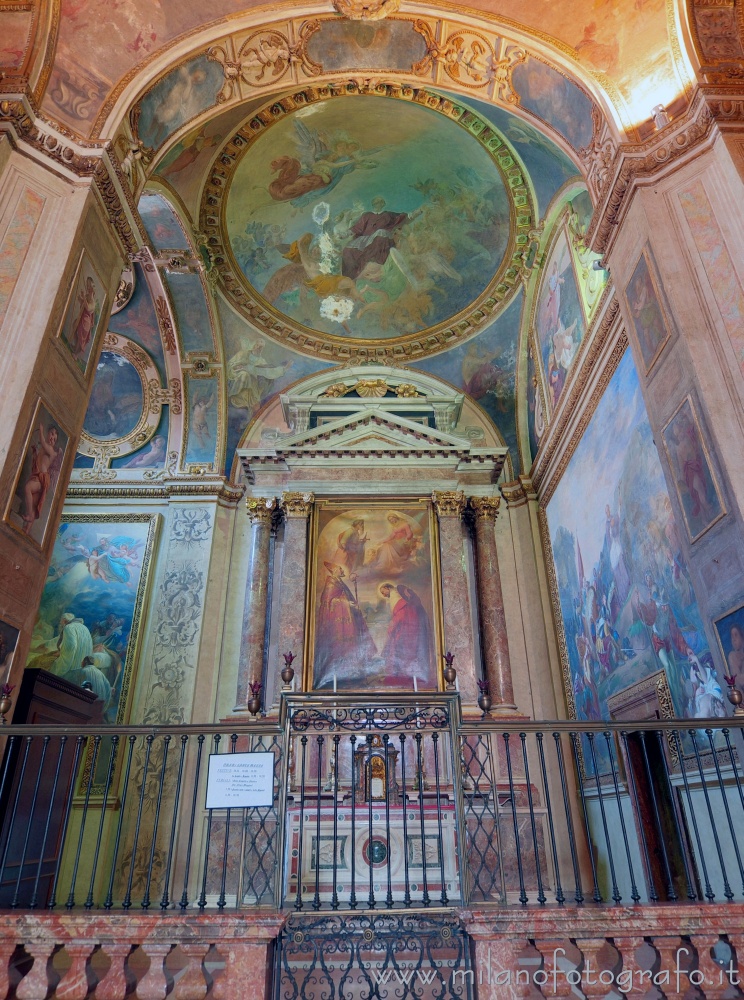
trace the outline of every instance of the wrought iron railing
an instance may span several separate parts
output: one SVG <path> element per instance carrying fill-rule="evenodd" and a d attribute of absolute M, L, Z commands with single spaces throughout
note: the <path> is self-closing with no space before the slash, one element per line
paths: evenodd
<path fill-rule="evenodd" d="M 410 696 L 353 698 L 285 695 L 280 717 L 240 726 L 116 727 L 85 732 L 62 727 L 10 726 L 1 734 L 4 745 L 0 783 L 0 908 L 211 911 L 239 907 L 318 911 L 422 910 L 463 905 L 571 905 L 742 899 L 744 893 L 744 796 L 741 760 L 743 727 L 739 720 L 657 721 L 639 723 L 509 722 L 507 717 L 462 721 L 458 696 Z M 243 752 L 272 754 L 270 804 L 206 809 L 208 755 Z"/>

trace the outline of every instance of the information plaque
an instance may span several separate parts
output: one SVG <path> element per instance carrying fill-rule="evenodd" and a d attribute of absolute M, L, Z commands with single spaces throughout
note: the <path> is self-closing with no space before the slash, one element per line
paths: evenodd
<path fill-rule="evenodd" d="M 274 771 L 275 758 L 272 752 L 248 752 L 244 753 L 211 754 L 209 758 L 206 799 L 206 809 L 214 809 L 262 807 L 272 806 L 273 801 Z"/>

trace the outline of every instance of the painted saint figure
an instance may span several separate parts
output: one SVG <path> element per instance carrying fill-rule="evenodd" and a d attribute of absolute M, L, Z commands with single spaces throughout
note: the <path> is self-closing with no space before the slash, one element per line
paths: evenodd
<path fill-rule="evenodd" d="M 377 650 L 356 599 L 344 581 L 346 576 L 343 566 L 329 562 L 323 562 L 328 574 L 320 598 L 317 620 L 316 645 L 314 668 L 315 686 L 320 687 L 330 682 L 333 675 L 354 676 L 377 655 Z"/>
<path fill-rule="evenodd" d="M 425 677 L 429 675 L 432 658 L 432 636 L 429 618 L 417 594 L 410 588 L 403 584 L 396 585 L 388 582 L 379 586 L 379 594 L 391 604 L 392 616 L 385 645 L 382 652 L 388 683 L 398 683 L 401 677 L 407 678 L 413 675 Z"/>
<path fill-rule="evenodd" d="M 53 490 L 60 472 L 63 454 L 63 448 L 57 448 L 58 432 L 54 425 L 50 425 L 46 431 L 41 420 L 38 429 L 40 444 L 38 448 L 32 444 L 32 462 L 30 474 L 23 488 L 25 510 L 22 516 L 24 533 L 30 533 L 33 523 L 40 518 L 48 490 Z"/>
<path fill-rule="evenodd" d="M 355 579 L 359 571 L 364 566 L 365 546 L 368 539 L 365 533 L 365 521 L 359 518 L 354 520 L 349 528 L 338 535 L 338 548 L 334 561 L 344 566 L 351 581 Z"/>
<path fill-rule="evenodd" d="M 89 275 L 86 279 L 84 290 L 79 293 L 78 298 L 80 309 L 80 313 L 76 322 L 70 345 L 75 356 L 80 358 L 84 357 L 89 345 L 96 321 L 96 315 L 98 308 L 98 303 L 95 292 L 93 278 Z"/>

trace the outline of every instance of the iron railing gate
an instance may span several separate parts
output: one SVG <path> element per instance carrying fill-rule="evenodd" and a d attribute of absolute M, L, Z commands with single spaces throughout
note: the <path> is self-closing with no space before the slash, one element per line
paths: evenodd
<path fill-rule="evenodd" d="M 285 738 L 289 747 L 285 807 L 285 905 L 298 911 L 328 909 L 363 910 L 458 905 L 463 901 L 461 885 L 462 810 L 459 754 L 455 751 L 459 704 L 456 696 L 400 696 L 393 702 L 378 695 L 361 708 L 356 699 L 339 697 L 333 703 L 307 695 L 287 699 Z"/>
<path fill-rule="evenodd" d="M 439 1000 L 473 1000 L 473 976 L 468 935 L 452 911 L 432 911 L 426 912 L 344 913 L 292 914 L 276 941 L 274 972 L 274 1000 Z"/>

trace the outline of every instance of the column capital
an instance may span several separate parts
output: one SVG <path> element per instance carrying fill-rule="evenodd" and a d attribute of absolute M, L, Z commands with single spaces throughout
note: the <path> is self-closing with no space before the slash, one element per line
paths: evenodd
<path fill-rule="evenodd" d="M 500 505 L 500 497 L 471 497 L 469 502 L 477 520 L 487 521 L 493 523 L 497 518 Z"/>
<path fill-rule="evenodd" d="M 506 502 L 508 508 L 512 508 L 521 506 L 527 502 L 527 495 L 524 484 L 519 480 L 501 485 L 501 492 Z"/>
<path fill-rule="evenodd" d="M 270 524 L 277 506 L 276 498 L 273 497 L 269 498 L 248 496 L 246 499 L 246 508 L 247 514 L 253 524 L 260 523 L 265 523 Z"/>
<path fill-rule="evenodd" d="M 281 507 L 286 517 L 290 518 L 297 517 L 307 518 L 309 514 L 315 498 L 313 492 L 284 492 L 282 495 Z"/>
<path fill-rule="evenodd" d="M 439 517 L 462 517 L 467 504 L 464 491 L 459 490 L 455 491 L 433 491 L 431 499 L 437 513 Z"/>

